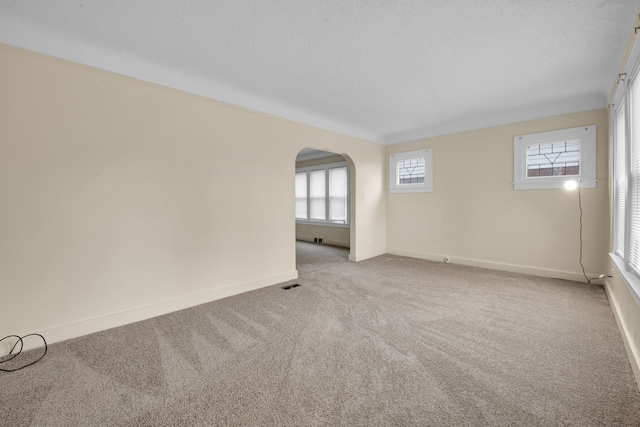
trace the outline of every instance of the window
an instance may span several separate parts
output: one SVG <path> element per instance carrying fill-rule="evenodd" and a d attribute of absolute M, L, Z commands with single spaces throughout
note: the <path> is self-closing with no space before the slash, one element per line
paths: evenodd
<path fill-rule="evenodd" d="M 570 179 L 579 180 L 581 188 L 595 188 L 596 184 L 595 173 L 596 125 L 554 131 L 514 137 L 514 189 L 543 189 L 564 188 L 565 182 Z"/>
<path fill-rule="evenodd" d="M 296 169 L 295 190 L 295 213 L 296 221 L 301 223 L 328 224 L 340 226 L 349 226 L 349 174 L 346 162 L 335 163 Z"/>
<path fill-rule="evenodd" d="M 424 149 L 416 151 L 394 154 L 389 155 L 389 188 L 391 193 L 422 192 L 432 192 L 432 149 Z"/>
<path fill-rule="evenodd" d="M 612 174 L 613 180 L 611 190 L 613 194 L 613 245 L 611 257 L 618 271 L 638 304 L 640 304 L 640 72 L 640 46 L 637 42 L 631 53 L 629 63 L 633 71 L 622 75 L 617 87 L 611 112 L 611 122 L 613 145 L 613 170 Z"/>
<path fill-rule="evenodd" d="M 625 257 L 627 264 L 627 269 L 631 271 L 636 275 L 640 275 L 640 151 L 640 80 L 637 75 L 631 83 L 630 92 L 630 115 L 628 124 L 629 128 L 630 141 L 626 145 L 627 149 L 625 157 L 625 161 L 628 168 L 626 169 L 627 181 L 626 179 L 628 201 L 625 205 L 625 210 L 626 218 L 625 225 L 628 230 L 628 240 L 625 244 Z"/>
<path fill-rule="evenodd" d="M 322 221 L 326 220 L 326 202 L 325 198 L 327 193 L 326 188 L 326 171 L 324 170 L 315 170 L 309 172 L 309 202 L 310 210 L 309 219 Z"/>
<path fill-rule="evenodd" d="M 348 224 L 348 175 L 346 167 L 330 168 L 329 171 L 329 221 L 333 223 L 337 223 Z"/>
<path fill-rule="evenodd" d="M 623 258 L 625 251 L 625 221 L 626 215 L 625 211 L 627 186 L 626 179 L 626 103 L 622 102 L 620 106 L 615 111 L 614 146 L 614 225 L 614 253 Z"/>
<path fill-rule="evenodd" d="M 553 176 L 578 176 L 580 167 L 580 140 L 570 140 L 561 142 L 528 145 L 526 157 L 527 165 L 527 178 Z"/>
<path fill-rule="evenodd" d="M 297 172 L 295 178 L 295 213 L 296 219 L 302 219 L 306 220 L 308 211 L 307 206 L 307 172 Z"/>

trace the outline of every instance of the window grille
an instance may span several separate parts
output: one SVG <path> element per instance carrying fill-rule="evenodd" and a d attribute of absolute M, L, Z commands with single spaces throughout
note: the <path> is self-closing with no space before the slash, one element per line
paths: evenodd
<path fill-rule="evenodd" d="M 552 143 L 531 145 L 527 147 L 527 177 L 562 176 L 576 176 L 580 174 L 580 141 L 565 141 Z"/>
<path fill-rule="evenodd" d="M 406 184 L 411 184 L 424 183 L 425 179 L 425 163 L 423 158 L 403 160 L 398 162 L 397 167 L 398 176 L 397 179 L 397 184 L 401 185 Z"/>

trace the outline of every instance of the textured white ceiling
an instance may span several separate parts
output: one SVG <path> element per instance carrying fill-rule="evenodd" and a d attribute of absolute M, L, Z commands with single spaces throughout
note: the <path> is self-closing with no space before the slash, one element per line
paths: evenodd
<path fill-rule="evenodd" d="M 554 115 L 605 107 L 638 9 L 640 0 L 155 0 L 0 0 L 0 38 L 1 42 L 336 131 L 382 143 L 393 143 L 424 137 Z"/>

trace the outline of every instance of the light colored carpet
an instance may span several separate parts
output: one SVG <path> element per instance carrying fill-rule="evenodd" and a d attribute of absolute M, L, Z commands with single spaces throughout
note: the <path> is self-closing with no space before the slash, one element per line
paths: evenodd
<path fill-rule="evenodd" d="M 271 425 L 294 426 L 320 425 L 493 426 L 631 426 L 640 424 L 640 395 L 603 287 L 439 263 L 407 261 L 388 256 L 355 263 L 341 261 L 304 274 L 297 282 L 302 286 L 286 290 L 273 286 L 145 321 L 52 345 L 44 360 L 17 373 L 0 375 L 1 424 L 14 426 L 133 425 Z"/>
<path fill-rule="evenodd" d="M 314 244 L 307 242 L 298 241 L 296 244 L 296 267 L 300 278 L 309 273 L 336 266 L 343 263 L 348 262 L 348 257 L 350 250 L 346 248 L 321 244 Z"/>

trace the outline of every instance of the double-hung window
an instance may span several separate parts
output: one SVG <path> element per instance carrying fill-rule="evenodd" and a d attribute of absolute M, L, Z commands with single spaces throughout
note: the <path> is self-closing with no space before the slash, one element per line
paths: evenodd
<path fill-rule="evenodd" d="M 640 304 L 640 44 L 636 43 L 630 55 L 626 73 L 621 75 L 614 98 L 610 119 L 613 143 L 613 168 L 611 189 L 613 193 L 613 245 L 611 257 L 618 271 L 638 304 Z"/>
<path fill-rule="evenodd" d="M 295 213 L 296 221 L 300 223 L 307 223 L 343 226 L 349 226 L 349 174 L 346 162 L 335 163 L 296 169 L 295 186 Z"/>

